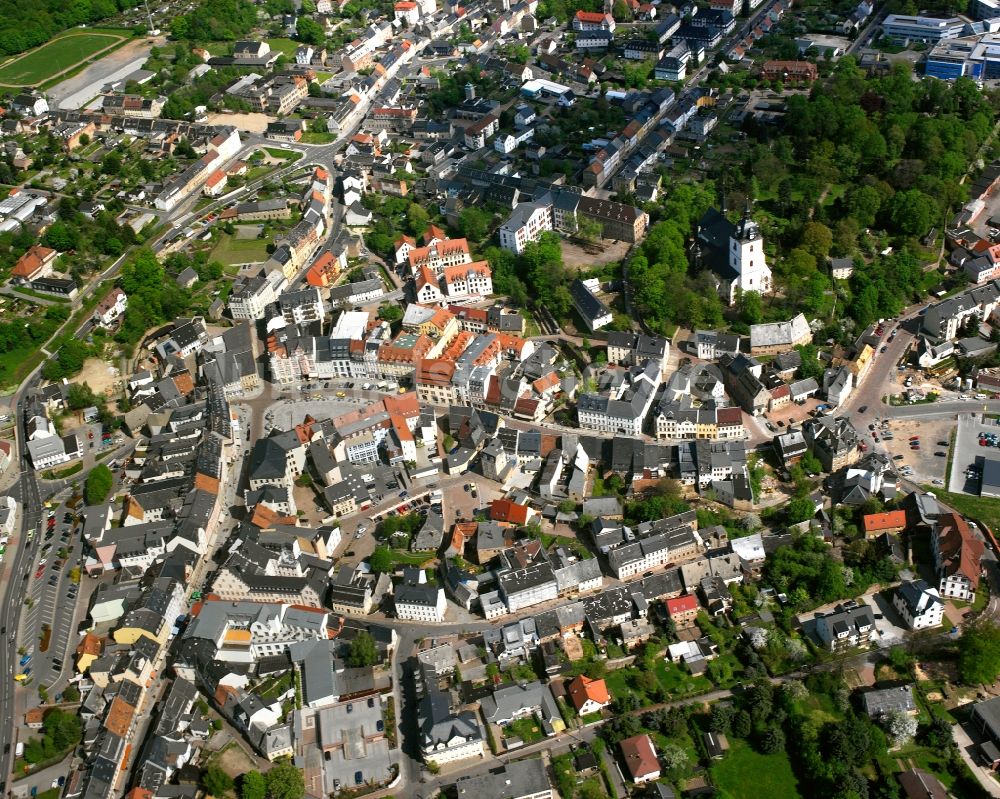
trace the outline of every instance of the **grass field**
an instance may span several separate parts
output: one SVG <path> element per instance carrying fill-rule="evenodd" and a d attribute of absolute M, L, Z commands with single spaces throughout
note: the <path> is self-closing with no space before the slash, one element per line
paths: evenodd
<path fill-rule="evenodd" d="M 299 160 L 304 156 L 300 153 L 280 148 L 265 147 L 264 149 L 266 153 L 275 158 L 284 160 L 293 161 Z"/>
<path fill-rule="evenodd" d="M 212 252 L 211 259 L 216 260 L 225 265 L 265 261 L 268 257 L 266 247 L 268 242 L 263 239 L 254 238 L 250 239 L 239 239 L 233 236 L 224 235 L 220 240 Z"/>
<path fill-rule="evenodd" d="M 37 346 L 32 345 L 13 350 L 0 356 L 0 387 L 16 386 L 38 365 L 46 358 Z"/>
<path fill-rule="evenodd" d="M 290 58 L 294 58 L 297 49 L 300 45 L 296 42 L 287 38 L 272 38 L 266 40 L 272 52 L 278 52 L 284 54 Z"/>
<path fill-rule="evenodd" d="M 337 135 L 326 131 L 307 131 L 302 135 L 301 142 L 309 144 L 327 144 L 336 140 Z"/>
<path fill-rule="evenodd" d="M 63 71 L 107 48 L 125 41 L 127 37 L 121 34 L 78 30 L 72 31 L 45 44 L 38 48 L 12 60 L 0 67 L 0 84 L 11 86 L 29 86 L 42 83 Z"/>
<path fill-rule="evenodd" d="M 795 799 L 800 796 L 788 756 L 783 752 L 770 755 L 759 754 L 743 741 L 733 740 L 731 748 L 721 761 L 711 768 L 712 779 L 719 792 L 719 796 L 725 799 L 757 799 L 762 796 L 771 799 Z"/>

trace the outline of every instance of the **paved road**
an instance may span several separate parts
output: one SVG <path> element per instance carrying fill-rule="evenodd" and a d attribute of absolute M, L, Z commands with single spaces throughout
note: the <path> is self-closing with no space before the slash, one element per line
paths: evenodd
<path fill-rule="evenodd" d="M 22 535 L 10 544 L 3 574 L 6 585 L 3 598 L 3 609 L 0 613 L 0 638 L 3 644 L 0 648 L 0 717 L 6 722 L 0 726 L 0 751 L 2 755 L 5 775 L 10 773 L 13 766 L 14 724 L 25 710 L 27 689 L 16 689 L 12 677 L 17 671 L 17 631 L 22 612 L 27 583 L 22 577 L 33 561 L 42 536 L 36 535 L 30 545 L 26 540 L 23 531 L 40 528 L 42 503 L 35 474 L 28 466 L 22 454 L 21 459 L 21 479 L 10 492 L 21 505 L 22 517 Z M 0 783 L 0 795 L 6 783 Z"/>

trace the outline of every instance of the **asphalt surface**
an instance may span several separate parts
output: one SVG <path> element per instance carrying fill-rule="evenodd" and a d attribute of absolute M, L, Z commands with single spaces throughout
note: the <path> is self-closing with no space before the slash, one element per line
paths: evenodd
<path fill-rule="evenodd" d="M 25 456 L 21 455 L 21 478 L 10 493 L 20 503 L 22 516 L 21 536 L 8 546 L 3 576 L 6 582 L 3 598 L 0 632 L 4 645 L 0 647 L 0 718 L 6 721 L 0 727 L 0 749 L 4 764 L 4 778 L 0 785 L 0 795 L 6 787 L 6 775 L 12 771 L 15 743 L 14 724 L 23 711 L 25 701 L 18 702 L 13 676 L 17 671 L 19 657 L 17 653 L 17 629 L 22 614 L 27 582 L 21 577 L 33 562 L 42 536 L 35 535 L 31 543 L 26 542 L 25 534 L 27 530 L 36 529 L 41 525 L 42 502 L 35 473 L 29 468 Z M 17 407 L 20 414 L 22 407 L 19 401 Z M 17 689 L 23 694 L 28 689 Z"/>

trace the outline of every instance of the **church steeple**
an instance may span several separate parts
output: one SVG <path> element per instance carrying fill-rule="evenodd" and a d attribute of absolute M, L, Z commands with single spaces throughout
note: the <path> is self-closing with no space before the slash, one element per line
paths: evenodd
<path fill-rule="evenodd" d="M 743 216 L 737 226 L 735 237 L 739 242 L 754 241 L 760 239 L 761 235 L 758 225 L 753 220 L 751 215 L 752 211 L 752 203 L 748 195 Z"/>

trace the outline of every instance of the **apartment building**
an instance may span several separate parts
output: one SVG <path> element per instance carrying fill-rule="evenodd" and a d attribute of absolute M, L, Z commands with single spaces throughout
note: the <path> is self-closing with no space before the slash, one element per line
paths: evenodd
<path fill-rule="evenodd" d="M 985 551 L 985 545 L 977 530 L 973 531 L 968 522 L 955 512 L 939 515 L 931 535 L 932 550 L 939 579 L 939 590 L 942 596 L 973 603 L 982 575 L 981 559 Z"/>
<path fill-rule="evenodd" d="M 503 224 L 499 230 L 500 243 L 501 247 L 517 254 L 521 254 L 529 242 L 537 241 L 542 233 L 553 229 L 551 201 L 544 201 L 518 204 L 511 216 Z"/>
<path fill-rule="evenodd" d="M 251 277 L 237 280 L 228 301 L 229 310 L 234 320 L 256 320 L 264 318 L 266 308 L 277 300 L 288 284 L 284 274 L 278 270 L 267 273 L 259 273 Z"/>

